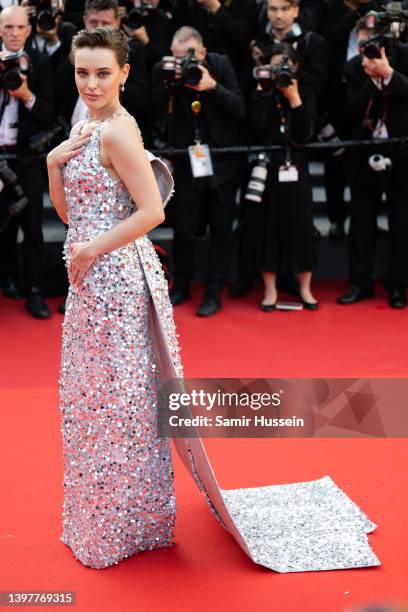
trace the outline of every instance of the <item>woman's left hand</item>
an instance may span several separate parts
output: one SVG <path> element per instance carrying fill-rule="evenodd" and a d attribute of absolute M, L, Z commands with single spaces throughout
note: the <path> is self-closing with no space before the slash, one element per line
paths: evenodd
<path fill-rule="evenodd" d="M 89 242 L 75 242 L 70 245 L 70 255 L 71 253 L 69 268 L 71 279 L 71 284 L 77 287 L 81 285 L 83 279 L 86 273 L 93 263 L 95 259 L 94 255 L 90 254 L 89 249 Z"/>

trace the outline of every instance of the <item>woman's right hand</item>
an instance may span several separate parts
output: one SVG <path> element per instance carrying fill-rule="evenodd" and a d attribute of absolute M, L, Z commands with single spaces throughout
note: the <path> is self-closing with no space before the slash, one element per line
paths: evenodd
<path fill-rule="evenodd" d="M 93 128 L 89 128 L 82 134 L 74 134 L 68 139 L 59 144 L 59 145 L 50 151 L 47 156 L 47 164 L 49 167 L 54 166 L 61 167 L 68 161 L 81 153 L 81 148 L 89 141 L 93 131 Z"/>

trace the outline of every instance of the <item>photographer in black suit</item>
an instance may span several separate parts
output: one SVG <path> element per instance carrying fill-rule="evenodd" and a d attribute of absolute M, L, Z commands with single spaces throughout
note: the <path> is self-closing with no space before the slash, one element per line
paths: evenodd
<path fill-rule="evenodd" d="M 31 60 L 32 68 L 28 75 L 20 74 L 21 86 L 13 90 L 1 88 L 0 152 L 17 154 L 18 159 L 8 161 L 9 165 L 17 175 L 19 183 L 28 199 L 28 203 L 17 216 L 12 217 L 0 236 L 0 265 L 3 278 L 3 291 L 6 296 L 12 298 L 20 297 L 17 278 L 18 272 L 17 241 L 18 230 L 21 225 L 24 235 L 23 249 L 24 279 L 26 298 L 26 307 L 36 318 L 47 318 L 52 314 L 41 294 L 41 268 L 43 253 L 42 215 L 43 197 L 42 162 L 29 148 L 29 138 L 50 126 L 54 119 L 52 71 L 48 58 L 26 45 L 31 30 L 25 8 L 17 6 L 11 6 L 4 9 L 0 15 L 0 32 L 3 55 L 16 52 L 25 51 Z M 5 206 L 8 195 L 6 188 L 0 195 L 1 200 L 0 205 Z"/>
<path fill-rule="evenodd" d="M 407 305 L 405 291 L 408 281 L 408 174 L 408 148 L 407 144 L 389 145 L 384 139 L 384 147 L 371 149 L 352 149 L 349 154 L 351 195 L 351 211 L 349 245 L 351 289 L 337 300 L 341 304 L 350 304 L 375 296 L 375 284 L 373 273 L 377 230 L 376 219 L 382 193 L 386 193 L 388 210 L 390 255 L 386 281 L 390 306 L 398 309 Z M 359 43 L 370 42 L 370 46 L 360 46 L 361 53 L 347 63 L 345 70 L 347 97 L 346 113 L 352 125 L 354 139 L 408 136 L 408 46 L 389 36 L 369 41 L 378 31 L 369 27 L 368 18 L 363 18 L 357 25 Z M 370 58 L 374 51 L 379 57 Z"/>
<path fill-rule="evenodd" d="M 168 116 L 168 142 L 175 147 L 186 148 L 198 140 L 211 146 L 231 146 L 239 144 L 245 110 L 244 100 L 231 64 L 227 56 L 206 52 L 201 35 L 194 29 L 186 26 L 176 32 L 171 45 L 172 55 L 180 61 L 175 62 L 175 82 L 166 88 L 165 81 L 166 75 L 161 62 L 154 66 L 152 80 L 153 96 L 158 117 Z M 174 266 L 174 284 L 170 295 L 173 305 L 181 303 L 190 297 L 190 284 L 193 274 L 194 237 L 205 235 L 207 224 L 210 229 L 207 279 L 204 297 L 197 311 L 198 316 L 208 316 L 216 313 L 221 307 L 220 293 L 225 283 L 228 270 L 230 244 L 236 191 L 240 180 L 241 163 L 236 155 L 231 154 L 219 156 L 212 155 L 213 174 L 194 179 L 188 157 L 174 159 L 176 188 L 175 197 L 169 204 L 168 219 L 174 230 L 173 250 Z M 192 64 L 195 77 L 199 73 L 197 85 L 188 82 L 183 68 Z"/>
<path fill-rule="evenodd" d="M 327 83 L 328 69 L 328 47 L 326 41 L 317 33 L 304 30 L 298 22 L 300 14 L 300 0 L 265 0 L 267 20 L 259 27 L 257 36 L 250 44 L 253 58 L 256 62 L 257 57 L 265 54 L 265 46 L 269 52 L 270 43 L 289 43 L 298 56 L 302 64 L 301 84 L 314 90 L 318 99 L 323 95 Z M 254 87 L 254 80 L 251 80 L 250 89 Z"/>

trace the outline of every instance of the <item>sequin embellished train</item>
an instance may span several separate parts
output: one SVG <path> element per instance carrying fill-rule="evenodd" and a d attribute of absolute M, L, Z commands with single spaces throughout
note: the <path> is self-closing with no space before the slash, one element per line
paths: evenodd
<path fill-rule="evenodd" d="M 155 438 L 160 385 L 170 377 L 182 380 L 183 372 L 166 279 L 154 248 L 146 235 L 125 246 L 97 257 L 78 288 L 70 284 L 63 323 L 61 365 L 59 381 L 64 478 L 63 525 L 61 539 L 83 565 L 98 569 L 109 567 L 139 552 L 172 545 L 176 512 L 174 477 L 170 440 Z M 200 437 L 174 440 L 175 447 L 220 525 L 229 531 L 246 554 L 255 562 L 280 572 L 321 570 L 380 565 L 368 543 L 367 534 L 376 527 L 328 476 L 312 482 L 229 490 L 220 489 Z M 98 147 L 102 121 L 80 153 L 64 166 L 64 188 L 67 204 L 69 228 L 64 246 L 64 258 L 69 271 L 70 244 L 88 240 L 109 229 L 134 212 L 135 206 L 123 182 L 110 176 L 101 161 Z M 172 192 L 172 179 L 163 162 L 149 155 L 165 205 Z"/>

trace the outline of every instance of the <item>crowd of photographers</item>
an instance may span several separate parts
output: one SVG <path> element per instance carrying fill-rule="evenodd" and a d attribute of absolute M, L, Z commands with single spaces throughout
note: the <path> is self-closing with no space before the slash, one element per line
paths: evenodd
<path fill-rule="evenodd" d="M 263 279 L 264 292 L 260 307 L 266 313 L 276 309 L 279 286 L 293 287 L 303 308 L 315 310 L 320 306 L 312 291 L 312 272 L 316 265 L 312 188 L 309 172 L 310 150 L 302 146 L 317 140 L 327 145 L 317 153 L 324 165 L 331 238 L 343 238 L 346 215 L 344 187 L 351 185 L 350 224 L 348 239 L 350 287 L 337 301 L 344 305 L 375 297 L 374 265 L 379 204 L 385 195 L 388 218 L 389 259 L 385 281 L 390 307 L 405 308 L 408 279 L 408 145 L 403 141 L 408 134 L 408 14 L 402 4 L 368 0 L 134 0 L 47 0 L 22 0 L 21 5 L 3 0 L 0 16 L 0 270 L 3 295 L 16 299 L 25 296 L 26 308 L 38 319 L 52 315 L 41 290 L 43 252 L 42 201 L 46 177 L 43 152 L 68 135 L 73 124 L 87 116 L 86 106 L 78 95 L 69 54 L 72 37 L 78 29 L 110 26 L 123 29 L 129 37 L 130 73 L 120 100 L 138 122 L 146 147 L 165 151 L 163 156 L 171 162 L 177 189 L 167 208 L 166 223 L 173 228 L 173 282 L 169 297 L 175 306 L 191 298 L 190 286 L 194 273 L 194 253 L 197 240 L 207 237 L 208 262 L 204 291 L 196 315 L 211 316 L 221 308 L 221 292 L 227 282 L 234 223 L 238 221 L 238 277 L 228 290 L 235 299 L 250 293 L 258 276 Z M 20 226 L 23 232 L 21 286 L 16 239 Z M 350 141 L 366 141 L 365 146 L 349 146 Z M 254 148 L 250 155 L 242 152 L 248 144 Z M 339 139 L 349 144 L 336 146 Z"/>

